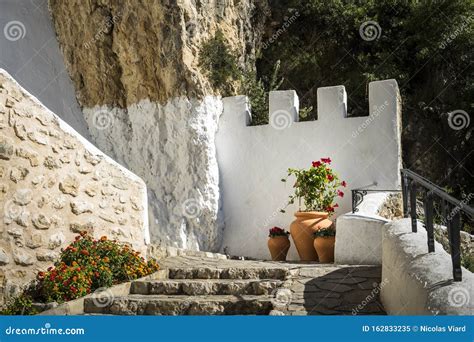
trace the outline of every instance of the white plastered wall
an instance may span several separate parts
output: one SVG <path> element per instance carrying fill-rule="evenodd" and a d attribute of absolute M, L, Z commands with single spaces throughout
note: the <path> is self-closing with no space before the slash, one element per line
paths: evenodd
<path fill-rule="evenodd" d="M 248 99 L 244 96 L 224 98 L 224 111 L 220 119 L 216 140 L 224 223 L 225 227 L 222 247 L 227 253 L 268 259 L 269 255 L 266 245 L 268 228 L 276 225 L 288 230 L 297 206 L 289 206 L 284 214 L 280 212 L 292 190 L 293 181 L 280 182 L 286 175 L 287 168 L 308 168 L 312 161 L 324 157 L 331 157 L 334 170 L 348 183 L 344 198 L 337 200 L 340 206 L 333 218 L 351 210 L 350 189 L 361 187 L 376 183 L 378 188 L 389 189 L 399 189 L 399 171 L 401 164 L 400 125 L 400 97 L 396 80 L 386 80 L 369 83 L 369 117 L 347 117 L 347 95 L 343 86 L 318 88 L 318 120 L 309 122 L 296 122 L 299 106 L 295 91 L 270 91 L 270 124 L 261 126 L 248 126 L 250 114 Z M 293 245 L 290 250 L 289 259 L 298 259 Z"/>

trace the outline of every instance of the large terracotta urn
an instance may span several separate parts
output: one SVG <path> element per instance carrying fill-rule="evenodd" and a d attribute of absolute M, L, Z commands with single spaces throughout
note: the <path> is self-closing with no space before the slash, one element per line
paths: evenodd
<path fill-rule="evenodd" d="M 312 211 L 308 212 L 296 212 L 295 214 L 296 220 L 293 221 L 290 226 L 290 233 L 301 260 L 302 261 L 318 261 L 318 256 L 314 246 L 314 240 L 313 233 L 317 230 L 330 227 L 332 225 L 332 221 L 328 219 L 329 215 L 327 212 L 319 212 Z"/>
<path fill-rule="evenodd" d="M 287 256 L 288 251 L 290 247 L 290 241 L 287 235 L 283 236 L 278 236 L 270 237 L 268 241 L 268 246 L 273 261 L 285 261 Z"/>

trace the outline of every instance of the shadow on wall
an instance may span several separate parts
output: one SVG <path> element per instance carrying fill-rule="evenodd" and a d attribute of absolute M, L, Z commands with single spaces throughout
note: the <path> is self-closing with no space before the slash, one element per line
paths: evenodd
<path fill-rule="evenodd" d="M 77 102 L 73 85 L 66 69 L 59 47 L 49 13 L 47 0 L 35 1 L 2 0 L 0 16 L 0 68 L 4 69 L 30 93 L 36 97 L 47 107 L 76 130 L 80 134 L 90 141 L 89 133 L 81 110 Z"/>

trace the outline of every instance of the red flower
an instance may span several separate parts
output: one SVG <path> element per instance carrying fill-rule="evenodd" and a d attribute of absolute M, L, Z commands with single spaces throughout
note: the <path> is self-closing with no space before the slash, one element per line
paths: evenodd
<path fill-rule="evenodd" d="M 329 181 L 333 181 L 334 180 L 334 176 L 330 174 L 329 175 L 328 173 L 327 178 Z"/>
<path fill-rule="evenodd" d="M 334 207 L 330 206 L 325 209 L 327 212 L 334 212 Z"/>
<path fill-rule="evenodd" d="M 344 192 L 339 190 L 337 192 L 339 197 L 343 198 L 342 197 L 344 196 Z"/>
<path fill-rule="evenodd" d="M 339 205 L 337 203 L 332 207 L 335 208 L 339 207 Z"/>
<path fill-rule="evenodd" d="M 313 168 L 314 166 L 315 168 L 320 166 L 321 164 L 321 162 L 319 161 L 313 161 L 312 164 Z"/>
<path fill-rule="evenodd" d="M 321 158 L 321 161 L 324 163 L 330 164 L 331 163 L 331 159 L 329 157 L 327 158 Z"/>
<path fill-rule="evenodd" d="M 344 187 L 348 186 L 346 185 L 348 184 L 344 181 L 342 181 L 341 185 Z"/>

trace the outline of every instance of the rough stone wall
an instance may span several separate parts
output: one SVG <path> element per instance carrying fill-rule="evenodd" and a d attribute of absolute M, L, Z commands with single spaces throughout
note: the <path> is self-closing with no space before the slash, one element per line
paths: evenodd
<path fill-rule="evenodd" d="M 145 253 L 148 230 L 146 198 L 146 187 L 143 181 L 104 155 L 17 84 L 6 72 L 0 69 L 0 202 L 1 214 L 0 265 L 0 304 L 7 297 L 14 294 L 40 270 L 44 270 L 58 258 L 60 248 L 70 243 L 80 231 L 87 231 L 97 237 L 104 235 L 130 244 L 136 249 Z"/>
<path fill-rule="evenodd" d="M 222 226 L 219 220 L 219 207 L 218 174 L 214 143 L 217 121 L 222 109 L 221 101 L 198 65 L 200 49 L 205 41 L 212 37 L 218 29 L 222 31 L 230 46 L 239 56 L 254 57 L 266 10 L 266 0 L 231 1 L 227 0 L 132 1 L 94 0 L 87 1 L 75 0 L 70 1 L 50 0 L 49 5 L 59 42 L 95 145 L 146 180 L 149 194 L 150 229 L 153 242 L 183 248 L 215 251 L 219 249 L 222 236 Z"/>

